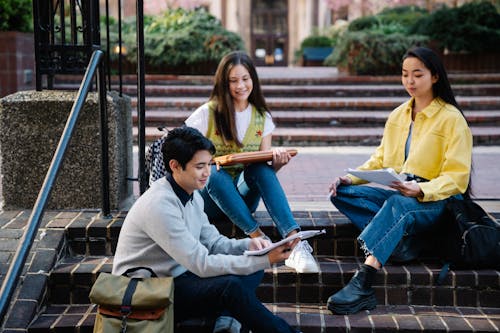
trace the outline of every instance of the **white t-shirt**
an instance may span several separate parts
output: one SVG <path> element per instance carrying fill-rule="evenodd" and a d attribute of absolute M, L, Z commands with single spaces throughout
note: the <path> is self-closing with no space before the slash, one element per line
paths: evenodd
<path fill-rule="evenodd" d="M 198 129 L 202 134 L 206 135 L 208 130 L 209 110 L 208 103 L 205 103 L 196 110 L 186 119 L 185 124 L 190 127 Z M 252 112 L 252 106 L 250 103 L 247 108 L 240 112 L 236 112 L 236 127 L 239 141 L 242 142 L 244 138 L 246 132 L 250 124 Z M 272 133 L 275 129 L 275 125 L 269 112 L 265 112 L 265 117 L 264 128 L 262 138 Z"/>

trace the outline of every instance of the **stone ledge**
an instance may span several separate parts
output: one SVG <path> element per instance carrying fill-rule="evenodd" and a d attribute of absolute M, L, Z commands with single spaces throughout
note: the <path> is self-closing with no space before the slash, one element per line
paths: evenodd
<path fill-rule="evenodd" d="M 32 208 L 43 182 L 77 94 L 73 91 L 27 91 L 15 93 L 0 100 L 0 131 L 2 135 L 0 139 L 2 167 L 2 192 L 5 209 L 20 208 Z M 47 208 L 101 208 L 101 147 L 98 97 L 96 93 L 90 93 L 81 112 L 49 201 Z M 121 97 L 115 92 L 108 92 L 107 99 L 109 142 L 110 200 L 112 208 L 117 209 L 122 201 L 131 195 L 132 187 L 127 178 L 132 174 L 132 137 L 130 99 L 126 97 Z"/>

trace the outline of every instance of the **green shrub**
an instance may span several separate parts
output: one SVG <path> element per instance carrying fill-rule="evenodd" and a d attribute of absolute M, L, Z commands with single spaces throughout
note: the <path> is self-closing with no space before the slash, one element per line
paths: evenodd
<path fill-rule="evenodd" d="M 144 22 L 144 48 L 146 64 L 157 68 L 166 67 L 190 66 L 202 63 L 216 65 L 225 54 L 231 51 L 244 49 L 243 41 L 240 36 L 225 29 L 219 20 L 201 8 L 190 11 L 180 8 L 168 10 L 159 16 L 146 16 Z M 135 19 L 122 23 L 122 38 L 127 51 L 126 59 L 132 63 L 136 63 L 136 42 Z M 115 24 L 110 38 L 113 42 L 117 41 L 117 28 Z"/>
<path fill-rule="evenodd" d="M 334 51 L 325 61 L 325 65 L 332 66 L 336 66 L 342 69 L 346 69 L 349 73 L 360 75 L 366 74 L 373 75 L 388 75 L 400 73 L 402 56 L 410 47 L 418 45 L 425 45 L 427 41 L 427 36 L 413 35 L 408 36 L 400 33 L 387 35 L 378 31 L 367 30 L 367 31 L 346 32 L 338 42 Z"/>
<path fill-rule="evenodd" d="M 416 6 L 396 6 L 398 7 L 387 8 L 383 10 L 377 15 L 380 19 L 381 22 L 387 24 L 392 23 L 396 23 L 408 29 L 421 19 L 429 15 L 426 9 Z"/>
<path fill-rule="evenodd" d="M 10 31 L 31 32 L 33 31 L 32 12 L 32 4 L 31 0 L 0 0 L 0 31 Z"/>
<path fill-rule="evenodd" d="M 306 47 L 332 47 L 334 43 L 334 41 L 329 37 L 321 35 L 313 35 L 306 37 L 301 43 L 301 49 L 305 48 Z"/>
<path fill-rule="evenodd" d="M 379 24 L 379 20 L 374 16 L 363 16 L 365 17 L 360 17 L 351 21 L 348 27 L 348 31 L 353 32 L 357 31 L 368 30 L 373 28 Z"/>
<path fill-rule="evenodd" d="M 441 48 L 456 52 L 468 52 L 472 53 L 481 52 L 496 52 L 500 51 L 500 15 L 492 4 L 488 2 L 472 2 L 456 8 L 443 7 L 427 17 L 423 18 L 416 23 L 411 30 L 412 33 L 428 35 Z"/>
<path fill-rule="evenodd" d="M 400 33 L 408 34 L 409 29 L 419 20 L 423 17 L 427 16 L 428 14 L 426 10 L 416 6 L 399 6 L 397 7 L 387 8 L 375 15 L 362 17 L 354 20 L 349 24 L 348 31 L 355 32 L 353 31 L 374 30 L 387 34 Z"/>

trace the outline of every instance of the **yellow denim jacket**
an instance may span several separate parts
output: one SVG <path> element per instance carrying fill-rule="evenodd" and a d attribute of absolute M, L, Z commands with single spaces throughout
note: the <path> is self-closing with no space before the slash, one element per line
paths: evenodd
<path fill-rule="evenodd" d="M 411 140 L 410 148 L 407 160 L 405 162 L 405 145 L 409 132 L 411 121 L 413 99 L 399 106 L 390 114 L 386 123 L 381 143 L 368 161 L 357 169 L 364 170 L 373 170 L 383 168 L 393 168 L 396 172 L 410 173 L 429 180 L 430 182 L 418 183 L 424 195 L 419 201 L 435 201 L 442 200 L 454 195 L 465 192 L 468 186 L 471 168 L 473 139 L 466 121 L 458 109 L 439 98 L 435 98 L 430 105 L 416 115 Z M 364 181 L 349 174 L 354 184 L 362 184 Z"/>

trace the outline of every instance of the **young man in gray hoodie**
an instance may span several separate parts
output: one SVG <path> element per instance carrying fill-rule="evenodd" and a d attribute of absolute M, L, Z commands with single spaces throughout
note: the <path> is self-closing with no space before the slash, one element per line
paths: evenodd
<path fill-rule="evenodd" d="M 262 256 L 244 256 L 243 251 L 260 249 L 270 244 L 268 240 L 260 238 L 230 239 L 222 235 L 218 231 L 209 221 L 203 210 L 203 200 L 196 190 L 204 187 L 210 175 L 212 156 L 215 152 L 214 145 L 197 130 L 189 127 L 180 127 L 169 131 L 162 149 L 164 162 L 169 175 L 158 180 L 137 200 L 128 213 L 121 230 L 114 259 L 113 274 L 123 274 L 127 269 L 142 266 L 150 267 L 159 276 L 174 276 L 174 314 L 176 322 L 193 317 L 208 316 L 215 317 L 227 314 L 233 317 L 254 332 L 297 332 L 282 319 L 271 313 L 256 297 L 255 291 L 263 276 L 263 270 L 288 258 L 290 251 L 298 240 L 281 246 Z"/>

